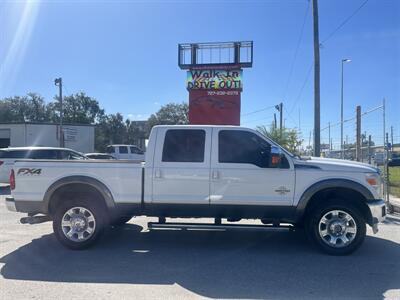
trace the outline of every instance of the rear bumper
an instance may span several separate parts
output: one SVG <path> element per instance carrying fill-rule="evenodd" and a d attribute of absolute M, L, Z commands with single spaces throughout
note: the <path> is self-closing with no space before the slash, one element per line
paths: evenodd
<path fill-rule="evenodd" d="M 6 201 L 5 199 L 6 204 L 6 208 L 10 211 L 17 212 L 17 211 L 14 198 L 12 197 L 6 197 Z"/>
<path fill-rule="evenodd" d="M 17 201 L 11 196 L 7 196 L 5 200 L 7 209 L 10 211 L 17 212 L 29 213 L 33 214 L 40 213 L 46 214 L 47 212 L 46 208 L 44 206 L 44 202 L 40 201 Z"/>
<path fill-rule="evenodd" d="M 374 233 L 378 232 L 378 223 L 384 221 L 386 216 L 386 208 L 385 203 L 382 199 L 379 199 L 375 200 L 368 200 L 367 203 L 368 206 L 371 214 L 372 220 L 372 224 L 371 224 Z"/>

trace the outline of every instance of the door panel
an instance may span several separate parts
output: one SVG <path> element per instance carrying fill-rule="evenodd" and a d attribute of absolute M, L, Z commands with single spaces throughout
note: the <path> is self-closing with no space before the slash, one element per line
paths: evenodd
<path fill-rule="evenodd" d="M 212 129 L 199 127 L 195 129 L 191 128 L 178 127 L 175 129 L 159 128 L 157 134 L 156 151 L 154 159 L 152 203 L 166 203 L 205 204 L 209 204 L 210 166 L 210 160 L 211 138 Z"/>
<path fill-rule="evenodd" d="M 257 135 L 256 133 L 242 129 L 214 129 L 213 136 L 213 147 L 212 151 L 210 191 L 210 200 L 211 204 L 243 205 L 292 205 L 294 192 L 295 176 L 294 168 L 291 162 L 289 163 L 290 167 L 285 169 L 281 168 L 259 167 L 263 165 L 262 156 L 257 157 L 258 153 L 250 152 L 249 156 L 253 159 L 255 164 L 249 163 L 245 163 L 247 157 L 240 154 L 240 147 L 253 151 L 251 147 L 246 147 L 249 143 L 246 139 L 246 134 L 235 143 L 237 148 L 231 150 L 225 149 L 221 152 L 219 148 L 219 131 L 225 130 L 247 131 L 247 136 Z M 218 158 L 225 152 L 230 152 L 225 160 Z M 255 144 L 261 139 L 268 143 L 263 137 L 254 137 L 256 141 Z M 234 163 L 235 159 L 239 163 Z M 220 161 L 230 161 L 220 163 Z"/>

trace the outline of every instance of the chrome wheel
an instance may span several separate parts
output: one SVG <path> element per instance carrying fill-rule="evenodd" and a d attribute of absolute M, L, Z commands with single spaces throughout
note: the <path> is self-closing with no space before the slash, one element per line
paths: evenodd
<path fill-rule="evenodd" d="M 96 226 L 96 222 L 94 216 L 92 212 L 86 208 L 82 207 L 74 207 L 65 212 L 61 220 L 61 227 L 64 234 L 68 239 L 74 242 L 82 242 L 87 240 L 94 234 Z"/>
<path fill-rule="evenodd" d="M 332 247 L 338 248 L 342 248 L 352 243 L 356 236 L 357 232 L 357 225 L 353 217 L 348 213 L 344 211 L 340 210 L 331 210 L 323 215 L 319 222 L 318 227 L 319 234 L 323 241 L 328 245 Z"/>

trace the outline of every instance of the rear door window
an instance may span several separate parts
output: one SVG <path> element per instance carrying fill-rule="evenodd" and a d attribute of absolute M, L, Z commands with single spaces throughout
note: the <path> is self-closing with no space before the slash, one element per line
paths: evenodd
<path fill-rule="evenodd" d="M 127 146 L 119 146 L 119 153 L 122 154 L 127 154 L 128 153 L 128 149 Z"/>
<path fill-rule="evenodd" d="M 162 162 L 204 162 L 205 146 L 205 137 L 206 135 L 204 130 L 192 129 L 175 129 L 166 131 L 162 155 Z"/>
<path fill-rule="evenodd" d="M 57 152 L 56 150 L 48 149 L 44 150 L 32 150 L 29 158 L 38 159 L 58 159 Z"/>

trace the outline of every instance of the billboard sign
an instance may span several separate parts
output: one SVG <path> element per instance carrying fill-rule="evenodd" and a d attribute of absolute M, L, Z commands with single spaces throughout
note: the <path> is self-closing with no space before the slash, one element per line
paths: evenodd
<path fill-rule="evenodd" d="M 236 90 L 220 91 L 196 89 L 189 92 L 189 123 L 201 125 L 209 124 L 216 125 L 240 125 L 240 92 Z"/>
<path fill-rule="evenodd" d="M 242 70 L 212 70 L 189 70 L 187 73 L 187 89 L 191 90 L 195 89 L 206 90 L 235 89 L 242 89 Z"/>

